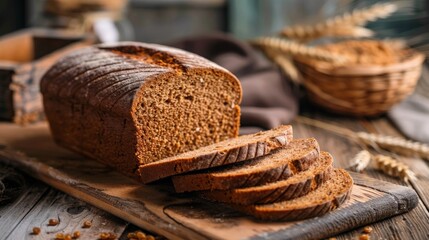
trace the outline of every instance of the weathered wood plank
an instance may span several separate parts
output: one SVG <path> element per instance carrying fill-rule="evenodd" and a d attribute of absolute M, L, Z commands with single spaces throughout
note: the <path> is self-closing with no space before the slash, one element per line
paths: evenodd
<path fill-rule="evenodd" d="M 0 239 L 5 239 L 5 237 L 11 233 L 28 213 L 33 207 L 43 196 L 47 192 L 49 188 L 48 186 L 37 181 L 32 182 L 28 182 L 26 188 L 19 198 L 12 202 L 4 205 L 0 207 Z"/>
<path fill-rule="evenodd" d="M 110 214 L 77 199 L 51 188 L 31 209 L 22 220 L 17 222 L 16 230 L 5 236 L 9 239 L 54 239 L 57 233 L 71 234 L 78 230 L 81 234 L 80 239 L 98 239 L 101 232 L 108 232 L 115 233 L 117 237 L 122 234 L 127 224 L 126 222 L 113 216 Z M 33 227 L 39 227 L 41 231 L 40 235 L 34 235 L 30 234 Z M 59 224 L 55 226 L 48 226 L 49 219 L 54 219 L 58 220 Z M 83 221 L 91 221 L 93 225 L 89 228 L 82 228 Z"/>
<path fill-rule="evenodd" d="M 429 233 L 427 232 L 429 219 L 425 213 L 424 207 L 420 202 L 417 207 L 410 212 L 399 216 L 394 217 L 369 225 L 373 228 L 373 232 L 370 233 L 371 239 L 390 239 L 394 240 L 413 239 L 429 239 Z M 357 239 L 362 233 L 363 228 L 358 228 L 358 229 L 335 236 L 338 240 L 342 240 Z"/>

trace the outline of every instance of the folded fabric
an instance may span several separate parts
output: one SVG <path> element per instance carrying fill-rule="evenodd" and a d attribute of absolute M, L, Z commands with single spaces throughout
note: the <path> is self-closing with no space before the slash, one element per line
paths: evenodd
<path fill-rule="evenodd" d="M 395 106 L 387 113 L 391 119 L 402 132 L 408 137 L 415 140 L 422 142 L 429 143 L 429 125 L 427 124 L 429 120 L 429 98 L 415 93 L 409 97 L 409 98 Z"/>
<path fill-rule="evenodd" d="M 270 129 L 282 124 L 290 123 L 292 119 L 296 116 L 298 109 L 298 101 L 292 90 L 288 80 L 280 71 L 248 44 L 244 42 L 227 35 L 219 33 L 205 36 L 194 37 L 177 41 L 171 45 L 200 55 L 224 67 L 233 73 L 240 79 L 243 90 L 242 112 L 240 133 L 249 133 L 264 129 Z"/>

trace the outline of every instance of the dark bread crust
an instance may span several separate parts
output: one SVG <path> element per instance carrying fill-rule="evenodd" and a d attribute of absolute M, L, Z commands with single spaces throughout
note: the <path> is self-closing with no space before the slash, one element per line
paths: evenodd
<path fill-rule="evenodd" d="M 239 81 L 227 70 L 199 56 L 181 50 L 158 45 L 130 42 L 121 43 L 98 45 L 82 49 L 71 54 L 58 61 L 45 75 L 41 81 L 41 90 L 43 97 L 45 111 L 54 139 L 62 146 L 103 162 L 130 176 L 137 177 L 136 170 L 140 164 L 156 161 L 162 158 L 172 156 L 184 151 L 192 150 L 225 139 L 238 136 L 241 95 L 241 87 Z M 155 85 L 163 79 L 171 79 L 189 76 L 200 76 L 204 74 L 208 74 L 217 79 L 222 79 L 219 84 L 229 84 L 235 93 L 231 101 L 236 104 L 231 108 L 233 120 L 225 122 L 232 126 L 229 131 L 222 132 L 217 128 L 213 130 L 217 137 L 198 144 L 191 141 L 186 147 L 169 153 L 159 158 L 148 157 L 140 151 L 143 147 L 142 142 L 147 136 L 137 126 L 137 109 L 147 86 L 151 84 Z"/>
<path fill-rule="evenodd" d="M 129 92 L 131 96 L 135 96 L 144 83 L 161 75 L 169 73 L 179 74 L 194 69 L 213 69 L 223 72 L 228 75 L 237 82 L 237 87 L 242 88 L 238 80 L 227 70 L 214 63 L 194 54 L 177 49 L 155 44 L 151 44 L 132 42 L 122 42 L 122 43 L 98 45 L 80 50 L 63 58 L 58 62 L 46 73 L 41 82 L 41 90 L 42 94 L 52 97 L 57 97 L 61 99 L 69 99 L 87 103 L 96 108 L 101 107 L 105 110 L 129 115 L 133 101 L 127 101 L 127 105 L 120 108 L 110 108 L 111 104 L 106 106 L 101 99 L 96 100 L 91 97 L 98 94 L 100 89 L 95 87 L 87 88 L 87 84 L 92 82 L 96 78 L 100 78 L 106 75 L 107 71 L 118 74 L 125 71 L 134 71 L 132 72 L 127 72 L 130 78 L 135 78 L 136 83 L 136 87 L 130 88 Z M 118 79 L 112 77 L 102 79 L 106 84 L 113 83 Z M 115 102 L 121 99 L 107 96 L 104 102 Z M 75 95 L 77 90 L 85 92 L 85 94 Z M 241 102 L 241 90 L 239 97 L 237 104 Z M 72 79 L 75 81 L 68 81 Z"/>
<path fill-rule="evenodd" d="M 302 202 L 300 207 L 293 208 L 283 207 L 282 202 L 264 205 L 250 205 L 246 206 L 242 205 L 234 205 L 235 208 L 259 219 L 273 221 L 289 221 L 300 220 L 323 215 L 339 207 L 349 199 L 352 191 L 353 181 L 350 175 L 344 169 L 335 169 L 332 175 L 332 178 L 337 178 L 346 183 L 340 191 L 336 193 L 330 192 L 325 192 L 329 197 L 323 201 L 315 203 Z M 332 184 L 333 182 L 329 180 L 323 184 Z M 299 198 L 289 201 L 299 200 Z M 332 189 L 328 185 L 328 189 Z M 313 192 L 308 193 L 312 194 Z"/>
<path fill-rule="evenodd" d="M 333 158 L 329 153 L 323 152 L 318 160 L 323 165 L 313 169 L 301 172 L 308 175 L 305 178 L 298 175 L 293 176 L 287 180 L 283 180 L 266 185 L 247 188 L 243 188 L 220 191 L 204 191 L 198 194 L 203 198 L 214 201 L 244 205 L 257 204 L 263 204 L 283 201 L 288 200 L 302 196 L 314 190 L 323 183 L 330 179 L 333 167 L 332 169 Z M 294 180 L 298 176 L 299 181 Z"/>
<path fill-rule="evenodd" d="M 247 187 L 261 185 L 286 179 L 293 175 L 297 172 L 306 170 L 319 156 L 320 149 L 317 141 L 312 137 L 307 139 L 294 139 L 284 148 L 279 149 L 267 156 L 263 156 L 255 159 L 230 166 L 214 169 L 210 169 L 203 172 L 186 174 L 173 176 L 172 179 L 176 192 L 183 192 L 207 190 L 223 190 Z"/>
<path fill-rule="evenodd" d="M 241 136 L 237 138 L 223 141 L 213 145 L 166 159 L 152 163 L 140 166 L 138 170 L 142 182 L 147 183 L 171 176 L 192 171 L 205 169 L 234 163 L 244 161 L 269 154 L 273 150 L 281 148 L 287 145 L 293 139 L 292 127 L 288 124 L 274 129 L 254 134 Z"/>

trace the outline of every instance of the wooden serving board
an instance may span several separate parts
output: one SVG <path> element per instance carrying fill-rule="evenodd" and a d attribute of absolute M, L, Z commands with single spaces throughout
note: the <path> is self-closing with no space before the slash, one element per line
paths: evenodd
<path fill-rule="evenodd" d="M 12 165 L 52 186 L 115 215 L 140 227 L 157 233 L 171 239 L 310 239 L 327 237 L 395 215 L 409 211 L 417 205 L 418 198 L 413 189 L 373 179 L 357 174 L 352 174 L 355 184 L 353 188 L 351 200 L 337 210 L 321 217 L 295 222 L 262 222 L 236 212 L 225 205 L 212 203 L 196 198 L 189 194 L 175 194 L 167 182 L 149 185 L 142 185 L 95 161 L 88 159 L 57 146 L 53 141 L 50 135 L 48 126 L 44 123 L 26 127 L 22 127 L 6 123 L 0 123 L 0 162 Z"/>

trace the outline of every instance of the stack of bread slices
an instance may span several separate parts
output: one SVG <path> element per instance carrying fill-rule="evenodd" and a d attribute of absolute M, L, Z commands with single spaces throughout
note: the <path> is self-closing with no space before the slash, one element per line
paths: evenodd
<path fill-rule="evenodd" d="M 159 161 L 144 165 L 139 168 L 139 173 L 143 182 L 147 183 L 171 176 L 176 192 L 196 192 L 201 198 L 229 204 L 235 208 L 259 219 L 270 220 L 298 220 L 322 215 L 340 206 L 349 198 L 353 184 L 351 176 L 344 169 L 337 169 L 333 167 L 333 157 L 327 152 L 320 151 L 318 142 L 314 138 L 300 139 L 293 139 L 292 126 L 286 125 L 270 130 L 250 135 L 245 135 L 224 141 Z"/>

